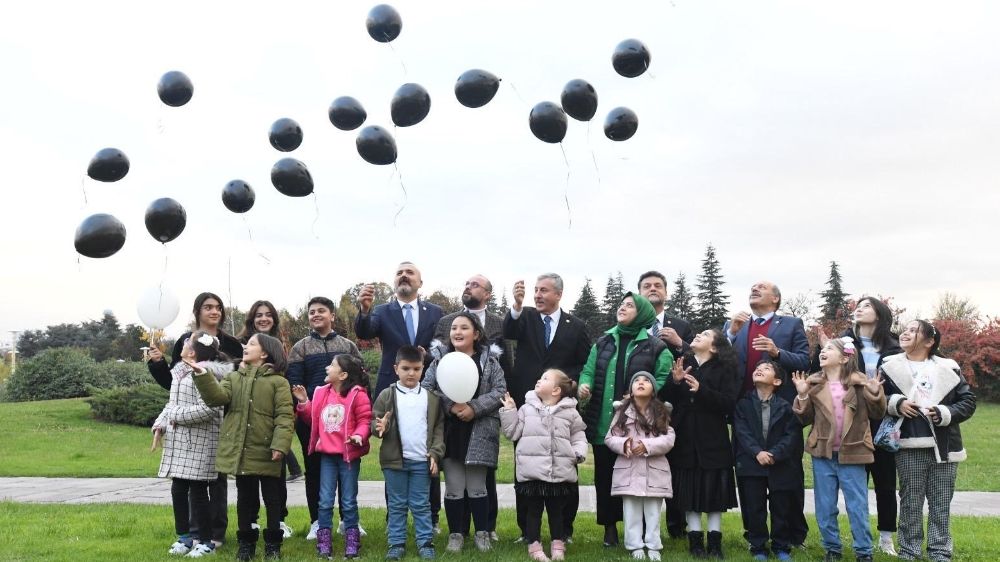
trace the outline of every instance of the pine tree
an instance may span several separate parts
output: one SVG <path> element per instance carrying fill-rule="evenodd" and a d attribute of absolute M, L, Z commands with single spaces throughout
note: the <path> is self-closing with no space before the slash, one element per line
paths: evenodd
<path fill-rule="evenodd" d="M 501 297 L 498 314 L 502 317 L 505 317 L 509 311 L 509 304 L 506 297 L 506 287 Z"/>
<path fill-rule="evenodd" d="M 836 320 L 838 315 L 842 315 L 847 311 L 846 295 L 842 288 L 841 284 L 842 280 L 837 262 L 832 260 L 830 263 L 830 275 L 827 281 L 827 289 L 820 294 L 823 300 L 822 313 L 824 320 Z"/>
<path fill-rule="evenodd" d="M 609 326 L 617 323 L 617 310 L 624 296 L 624 286 L 623 277 L 620 270 L 615 277 L 609 274 L 604 297 L 602 302 L 601 309 L 605 316 L 605 324 Z"/>
<path fill-rule="evenodd" d="M 709 243 L 702 265 L 702 270 L 697 279 L 697 304 L 693 316 L 696 331 L 711 328 L 717 328 L 721 329 L 728 317 L 729 296 L 721 292 L 724 281 L 716 255 L 715 248 Z"/>
<path fill-rule="evenodd" d="M 591 280 L 586 278 L 585 283 L 571 313 L 585 323 L 591 336 L 592 340 L 596 339 L 597 335 L 601 334 L 606 327 L 605 321 L 606 317 L 598 304 L 592 288 Z"/>
<path fill-rule="evenodd" d="M 694 297 L 686 285 L 686 276 L 680 272 L 675 280 L 675 287 L 665 304 L 665 308 L 668 314 L 684 319 L 689 319 L 693 318 L 695 313 L 693 301 Z"/>
<path fill-rule="evenodd" d="M 501 315 L 500 307 L 497 302 L 495 294 L 491 292 L 490 297 L 486 304 L 487 312 L 491 314 Z"/>

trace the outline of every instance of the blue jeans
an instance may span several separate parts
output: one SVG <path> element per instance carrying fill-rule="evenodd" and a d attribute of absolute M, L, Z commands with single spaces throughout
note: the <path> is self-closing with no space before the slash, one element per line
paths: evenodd
<path fill-rule="evenodd" d="M 856 556 L 871 555 L 873 551 L 873 542 L 869 517 L 867 479 L 865 465 L 848 465 L 838 463 L 838 454 L 834 452 L 832 460 L 813 457 L 814 491 L 816 517 L 825 550 L 840 553 L 842 549 L 838 523 L 838 490 L 843 492 L 853 540 L 853 549 Z"/>
<path fill-rule="evenodd" d="M 425 461 L 413 461 L 403 459 L 403 469 L 383 469 L 388 506 L 388 517 L 387 532 L 389 545 L 405 545 L 407 536 L 407 509 L 413 516 L 416 544 L 422 546 L 433 541 L 433 525 L 431 516 L 429 490 L 430 484 L 429 463 Z"/>
<path fill-rule="evenodd" d="M 340 516 L 345 528 L 359 527 L 359 515 L 357 503 L 358 483 L 361 460 L 357 459 L 349 463 L 345 462 L 342 455 L 335 455 L 321 454 L 318 523 L 318 527 L 328 529 L 332 527 L 332 514 L 339 486 L 341 500 L 340 505 L 341 512 Z"/>

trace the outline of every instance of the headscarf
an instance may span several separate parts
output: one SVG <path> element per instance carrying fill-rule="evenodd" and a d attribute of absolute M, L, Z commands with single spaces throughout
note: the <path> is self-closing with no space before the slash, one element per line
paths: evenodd
<path fill-rule="evenodd" d="M 632 297 L 634 301 L 637 314 L 635 318 L 630 324 L 626 325 L 619 322 L 616 327 L 619 333 L 630 337 L 634 339 L 640 332 L 648 329 L 653 323 L 656 318 L 656 312 L 649 300 L 642 296 L 631 292 L 626 292 L 621 302 L 624 302 L 625 298 Z"/>

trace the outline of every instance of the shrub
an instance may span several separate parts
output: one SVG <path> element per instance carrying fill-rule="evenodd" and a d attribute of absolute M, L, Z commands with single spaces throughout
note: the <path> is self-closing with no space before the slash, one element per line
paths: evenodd
<path fill-rule="evenodd" d="M 361 354 L 364 366 L 368 373 L 369 377 L 369 393 L 375 390 L 382 355 L 380 347 L 373 347 L 366 349 L 360 349 Z"/>
<path fill-rule="evenodd" d="M 42 351 L 37 355 L 20 363 L 5 385 L 3 399 L 8 402 L 71 398 L 89 395 L 88 387 L 109 387 L 110 377 L 102 373 L 86 350 L 75 348 L 54 348 Z"/>
<path fill-rule="evenodd" d="M 150 427 L 169 399 L 169 392 L 156 384 L 142 384 L 142 385 L 99 390 L 95 390 L 94 394 L 86 400 L 90 405 L 92 414 L 96 419 L 109 422 Z"/>
<path fill-rule="evenodd" d="M 148 383 L 152 380 L 145 363 L 138 361 L 126 361 L 120 362 L 113 360 L 99 362 L 98 367 L 102 373 L 108 380 L 110 387 L 130 387 Z"/>

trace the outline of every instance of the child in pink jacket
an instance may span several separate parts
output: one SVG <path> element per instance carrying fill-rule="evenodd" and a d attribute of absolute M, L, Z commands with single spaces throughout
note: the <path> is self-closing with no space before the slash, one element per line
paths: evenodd
<path fill-rule="evenodd" d="M 669 423 L 672 406 L 657 399 L 655 378 L 649 372 L 641 371 L 633 375 L 630 382 L 630 396 L 619 405 L 605 439 L 605 446 L 619 455 L 613 468 L 612 496 L 622 496 L 625 531 L 625 546 L 635 559 L 646 559 L 657 561 L 661 559 L 660 516 L 664 498 L 672 498 L 671 470 L 665 454 L 674 446 L 675 434 Z"/>
<path fill-rule="evenodd" d="M 357 504 L 358 481 L 361 457 L 369 452 L 371 402 L 368 393 L 369 379 L 360 360 L 354 356 L 343 354 L 336 356 L 327 369 L 326 385 L 316 389 L 310 402 L 305 387 L 296 385 L 291 390 L 298 403 L 296 409 L 298 416 L 311 426 L 308 454 L 321 453 L 320 489 L 317 540 L 317 553 L 322 558 L 329 559 L 332 555 L 331 531 L 333 505 L 339 487 L 341 502 L 341 517 L 345 530 L 345 558 L 353 558 L 359 555 L 360 545 L 359 514 Z"/>

